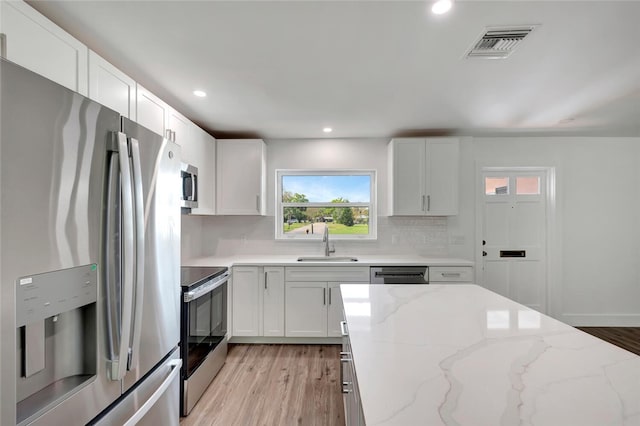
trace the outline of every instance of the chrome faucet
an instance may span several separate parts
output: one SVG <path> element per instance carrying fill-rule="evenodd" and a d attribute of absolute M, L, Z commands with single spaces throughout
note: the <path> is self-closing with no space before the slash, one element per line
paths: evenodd
<path fill-rule="evenodd" d="M 331 249 L 330 250 L 329 241 L 329 229 L 327 224 L 325 222 L 325 225 L 323 237 L 322 241 L 325 243 L 325 257 L 329 257 L 331 253 L 335 253 L 335 248 Z"/>

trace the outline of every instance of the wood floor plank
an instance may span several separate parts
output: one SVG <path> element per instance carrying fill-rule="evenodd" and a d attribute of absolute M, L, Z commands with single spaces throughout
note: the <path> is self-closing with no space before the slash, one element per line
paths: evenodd
<path fill-rule="evenodd" d="M 601 339 L 634 353 L 640 356 L 640 327 L 576 327 L 579 329 Z"/>
<path fill-rule="evenodd" d="M 182 426 L 201 425 L 233 425 L 244 426 L 263 425 L 267 426 L 276 425 L 344 426 L 342 395 L 339 383 L 339 345 L 230 345 L 226 363 L 189 416 L 181 420 Z"/>

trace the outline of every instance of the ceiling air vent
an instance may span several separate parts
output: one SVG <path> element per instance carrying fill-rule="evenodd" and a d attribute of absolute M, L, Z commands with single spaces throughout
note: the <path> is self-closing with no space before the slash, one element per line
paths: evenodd
<path fill-rule="evenodd" d="M 466 56 L 469 58 L 500 59 L 508 57 L 528 34 L 532 32 L 535 26 L 521 26 L 519 27 L 489 27 L 477 42 L 473 46 Z"/>

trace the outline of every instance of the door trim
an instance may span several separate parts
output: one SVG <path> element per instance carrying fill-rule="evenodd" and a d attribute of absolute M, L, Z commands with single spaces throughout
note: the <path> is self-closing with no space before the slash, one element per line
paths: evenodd
<path fill-rule="evenodd" d="M 482 260 L 483 199 L 482 195 L 483 187 L 483 173 L 490 172 L 503 172 L 507 173 L 520 172 L 544 172 L 546 180 L 546 244 L 545 255 L 546 267 L 545 304 L 547 311 L 542 313 L 558 318 L 562 313 L 562 298 L 561 279 L 562 275 L 561 224 L 559 220 L 561 213 L 558 203 L 557 180 L 557 171 L 556 166 L 497 165 L 493 163 L 476 161 L 475 196 L 476 203 L 475 226 L 476 230 L 475 247 L 476 278 L 478 283 L 484 286 L 483 277 Z"/>

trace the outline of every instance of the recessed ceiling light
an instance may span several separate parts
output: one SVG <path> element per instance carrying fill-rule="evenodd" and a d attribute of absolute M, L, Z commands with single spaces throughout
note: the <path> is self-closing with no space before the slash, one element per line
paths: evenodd
<path fill-rule="evenodd" d="M 327 133 L 331 133 L 333 129 L 330 127 L 324 127 L 323 130 L 323 132 Z"/>
<path fill-rule="evenodd" d="M 438 0 L 433 4 L 432 9 L 431 9 L 434 14 L 439 14 L 437 15 L 443 14 L 447 12 L 451 9 L 452 5 L 452 0 Z"/>
<path fill-rule="evenodd" d="M 194 90 L 193 93 L 195 96 L 200 97 L 206 97 L 206 92 L 205 92 L 201 90 Z"/>

